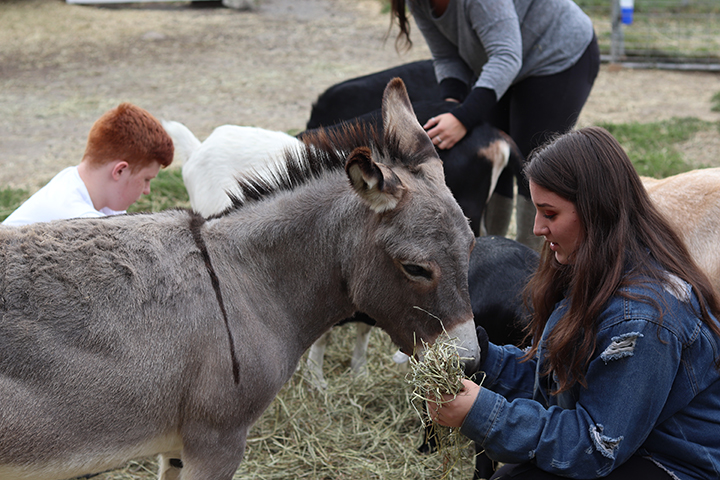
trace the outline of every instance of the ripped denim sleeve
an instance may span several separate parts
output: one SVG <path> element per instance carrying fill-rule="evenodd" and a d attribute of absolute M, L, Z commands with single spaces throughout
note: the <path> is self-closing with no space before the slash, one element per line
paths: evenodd
<path fill-rule="evenodd" d="M 642 333 L 635 332 L 632 332 L 611 338 L 611 344 L 601 353 L 600 357 L 606 364 L 611 361 L 631 356 L 634 354 L 634 350 L 638 339 L 643 337 Z"/>
<path fill-rule="evenodd" d="M 623 438 L 622 436 L 615 438 L 608 437 L 602 434 L 604 427 L 600 424 L 590 426 L 590 435 L 596 449 L 604 456 L 611 459 L 615 459 L 615 454 L 618 447 Z"/>
<path fill-rule="evenodd" d="M 612 337 L 610 345 L 601 353 L 600 358 L 606 363 L 628 357 L 633 356 L 638 339 L 644 337 L 640 332 L 631 332 L 618 336 Z M 596 425 L 591 425 L 589 431 L 593 444 L 598 452 L 610 459 L 614 459 L 619 445 L 623 438 L 622 436 L 613 438 L 603 435 L 603 425 L 598 424 Z"/>

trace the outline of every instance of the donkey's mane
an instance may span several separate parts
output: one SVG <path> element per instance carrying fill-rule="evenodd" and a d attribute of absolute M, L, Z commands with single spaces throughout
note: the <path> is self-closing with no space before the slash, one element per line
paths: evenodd
<path fill-rule="evenodd" d="M 307 133 L 302 136 L 303 147 L 287 149 L 279 162 L 285 164 L 286 168 L 277 168 L 269 175 L 262 176 L 255 174 L 238 179 L 238 186 L 242 196 L 230 194 L 231 204 L 226 210 L 216 216 L 222 216 L 245 205 L 262 200 L 282 191 L 289 191 L 320 177 L 324 172 L 336 171 L 344 168 L 347 157 L 356 147 L 367 147 L 382 154 L 387 152 L 388 146 L 383 144 L 381 133 L 375 128 L 366 124 L 345 123 L 328 129 L 321 128 Z M 396 146 L 390 150 L 400 150 Z"/>

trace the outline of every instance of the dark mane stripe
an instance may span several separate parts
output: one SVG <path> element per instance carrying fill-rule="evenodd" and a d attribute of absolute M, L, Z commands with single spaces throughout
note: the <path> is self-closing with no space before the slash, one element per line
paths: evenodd
<path fill-rule="evenodd" d="M 247 204 L 261 200 L 278 192 L 292 190 L 317 178 L 326 172 L 343 169 L 347 156 L 357 147 L 366 146 L 377 151 L 384 151 L 381 135 L 375 127 L 353 123 L 345 123 L 326 129 L 318 129 L 304 134 L 301 138 L 305 148 L 286 150 L 282 161 L 285 162 L 286 171 L 275 171 L 270 179 L 254 175 L 237 180 L 243 198 L 231 194 L 231 206 L 218 216 L 222 216 Z"/>
<path fill-rule="evenodd" d="M 403 150 L 400 146 L 400 138 L 398 138 L 396 130 L 385 133 L 381 111 L 377 110 L 363 115 L 347 121 L 341 122 L 333 126 L 309 130 L 299 134 L 298 138 L 303 141 L 308 137 L 321 130 L 331 131 L 351 127 L 356 127 L 367 130 L 372 130 L 374 135 L 378 140 L 386 135 L 381 144 L 382 146 L 381 152 L 383 157 L 383 161 L 395 165 L 403 164 L 407 166 L 411 169 L 427 161 L 428 155 L 435 150 L 430 143 L 430 151 L 417 150 L 411 151 Z M 425 136 L 428 134 L 421 132 L 417 132 L 418 135 Z M 427 142 L 427 138 L 417 140 L 421 142 Z M 397 159 L 403 159 L 399 163 Z"/>
<path fill-rule="evenodd" d="M 235 385 L 239 384 L 239 363 L 235 351 L 235 342 L 230 327 L 227 313 L 220 286 L 220 283 L 214 268 L 204 240 L 202 237 L 201 227 L 205 223 L 205 219 L 197 213 L 190 212 L 190 219 L 189 228 L 196 245 L 202 256 L 222 315 L 226 332 L 229 340 L 229 347 L 232 365 L 232 372 Z"/>

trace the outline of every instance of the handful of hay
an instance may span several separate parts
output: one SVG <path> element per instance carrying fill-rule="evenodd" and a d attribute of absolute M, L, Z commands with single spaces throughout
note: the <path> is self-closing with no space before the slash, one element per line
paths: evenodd
<path fill-rule="evenodd" d="M 413 388 L 412 403 L 413 407 L 423 423 L 423 427 L 427 427 L 430 420 L 425 411 L 425 406 L 427 401 L 438 403 L 443 395 L 452 395 L 453 400 L 463 388 L 462 381 L 464 374 L 461 363 L 462 359 L 458 353 L 454 339 L 450 339 L 447 333 L 443 333 L 432 346 L 422 340 L 423 354 L 424 359 L 418 360 L 414 356 L 410 358 L 410 371 L 405 378 Z M 444 475 L 445 479 L 467 450 L 470 440 L 463 436 L 458 429 L 432 424 L 432 436 L 436 443 L 438 450 L 443 456 Z"/>

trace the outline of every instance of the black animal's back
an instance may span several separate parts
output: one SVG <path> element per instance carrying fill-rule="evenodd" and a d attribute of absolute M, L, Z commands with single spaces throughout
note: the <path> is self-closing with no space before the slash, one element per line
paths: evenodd
<path fill-rule="evenodd" d="M 441 92 L 436 80 L 432 60 L 423 60 L 403 65 L 379 72 L 347 80 L 329 88 L 314 102 L 310 117 L 305 128 L 313 129 L 336 124 L 342 121 L 357 117 L 369 112 L 380 109 L 384 88 L 392 78 L 399 77 L 404 81 L 411 103 L 421 100 L 442 101 Z"/>
<path fill-rule="evenodd" d="M 535 251 L 517 242 L 504 237 L 492 236 L 476 238 L 476 244 L 470 259 L 469 282 L 472 306 L 476 324 L 484 327 L 488 334 L 490 341 L 496 344 L 521 344 L 525 336 L 524 328 L 527 324 L 529 313 L 523 303 L 522 292 L 530 277 L 536 271 L 539 256 Z"/>

